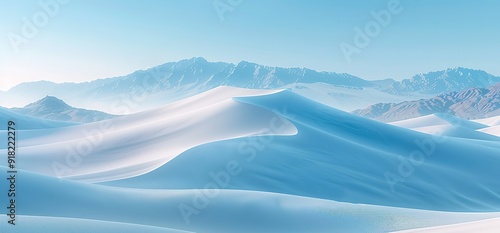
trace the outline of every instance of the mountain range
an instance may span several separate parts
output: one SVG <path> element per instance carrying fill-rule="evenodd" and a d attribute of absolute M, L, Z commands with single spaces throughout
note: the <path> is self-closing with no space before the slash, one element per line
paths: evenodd
<path fill-rule="evenodd" d="M 440 94 L 449 92 L 465 90 L 471 88 L 485 88 L 496 83 L 500 82 L 500 78 L 487 73 L 486 71 L 461 68 L 454 68 L 452 69 L 447 69 L 443 71 L 430 72 L 425 74 L 418 74 L 409 79 L 405 79 L 401 81 L 392 83 L 388 88 L 383 88 L 383 90 L 391 93 L 402 94 L 410 92 L 415 92 L 433 94 Z"/>
<path fill-rule="evenodd" d="M 149 69 L 137 71 L 128 75 L 80 83 L 55 83 L 44 81 L 19 84 L 6 92 L 0 93 L 0 106 L 11 107 L 19 107 L 40 99 L 47 95 L 56 96 L 62 99 L 71 105 L 79 108 L 94 109 L 114 114 L 126 114 L 158 107 L 171 102 L 201 93 L 219 86 L 228 86 L 257 89 L 287 89 L 324 104 L 347 111 L 364 108 L 370 105 L 383 102 L 397 102 L 429 98 L 452 91 L 460 91 L 475 87 L 484 88 L 500 81 L 500 77 L 494 76 L 483 71 L 464 68 L 457 68 L 416 75 L 412 78 L 399 81 L 390 79 L 370 81 L 349 74 L 329 72 L 320 72 L 304 68 L 285 68 L 265 66 L 244 61 L 237 64 L 218 62 L 210 62 L 200 57 L 167 63 Z"/>
<path fill-rule="evenodd" d="M 20 108 L 0 108 L 0 116 L 15 120 L 22 135 L 18 140 L 23 159 L 19 166 L 25 173 L 25 181 L 19 184 L 19 190 L 26 190 L 20 212 L 25 214 L 30 228 L 20 232 L 34 232 L 41 221 L 53 232 L 65 224 L 91 224 L 88 219 L 98 220 L 105 227 L 123 227 L 115 224 L 131 221 L 137 231 L 152 232 L 150 227 L 159 227 L 172 232 L 245 232 L 274 232 L 278 229 L 288 232 L 391 232 L 408 229 L 462 223 L 500 217 L 498 200 L 498 145 L 500 132 L 498 117 L 469 121 L 453 117 L 474 118 L 499 114 L 500 86 L 496 78 L 481 71 L 459 68 L 442 71 L 439 79 L 433 74 L 399 82 L 391 79 L 368 81 L 349 75 L 297 69 L 270 68 L 244 62 L 237 65 L 207 62 L 198 58 L 164 65 L 125 76 L 82 83 L 64 83 L 38 82 L 21 84 L 2 94 L 0 100 L 29 99 L 44 96 Z M 376 104 L 365 110 L 354 111 L 359 116 L 335 109 L 331 105 L 348 107 L 361 106 L 381 100 L 389 100 L 400 104 Z M 120 116 L 74 107 L 75 104 L 114 110 L 127 115 Z M 384 120 L 411 119 L 388 124 L 366 118 Z M 8 163 L 0 160 L 0 170 L 6 173 Z M 250 87 L 261 90 L 233 88 L 229 85 Z M 8 149 L 5 143 L 0 149 L 6 154 Z M 68 218 L 81 222 L 68 223 Z"/>
<path fill-rule="evenodd" d="M 464 119 L 474 119 L 490 117 L 500 115 L 500 84 L 496 84 L 486 88 L 473 88 L 458 92 L 456 91 L 439 95 L 433 98 L 410 101 L 406 101 L 398 103 L 381 103 L 369 106 L 367 108 L 354 111 L 353 113 L 357 115 L 382 121 L 387 122 L 403 120 L 436 113 L 446 113 L 454 115 Z"/>

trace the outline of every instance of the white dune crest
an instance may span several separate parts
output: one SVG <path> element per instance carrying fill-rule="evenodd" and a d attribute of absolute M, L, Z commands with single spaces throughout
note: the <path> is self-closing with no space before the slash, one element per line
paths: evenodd
<path fill-rule="evenodd" d="M 500 217 L 498 175 L 500 145 L 497 137 L 479 131 L 494 127 L 485 123 L 462 120 L 440 114 L 398 122 L 392 125 L 363 118 L 323 105 L 289 91 L 266 91 L 222 87 L 156 109 L 98 122 L 75 125 L 60 125 L 56 122 L 33 121 L 31 127 L 19 131 L 17 167 L 19 171 L 19 214 L 28 215 L 26 223 L 45 227 L 43 232 L 61 233 L 75 225 L 96 224 L 98 233 L 110 228 L 157 232 L 189 231 L 194 232 L 383 232 L 443 226 Z M 447 137 L 441 140 L 417 129 L 445 131 Z M 0 160 L 0 172 L 5 173 L 7 169 L 5 160 Z M 0 155 L 7 151 L 3 144 Z M 1 221 L 7 210 L 3 207 Z"/>
<path fill-rule="evenodd" d="M 427 228 L 401 231 L 395 233 L 468 233 L 472 232 L 491 233 L 496 233 L 500 227 L 500 218 L 493 218 L 477 221 L 468 222 L 456 224 L 440 226 Z"/>
<path fill-rule="evenodd" d="M 23 132 L 23 137 L 20 138 L 18 151 L 23 154 L 23 161 L 18 168 L 48 175 L 90 182 L 100 182 L 126 178 L 146 173 L 158 167 L 171 160 L 184 151 L 195 146 L 211 142 L 262 134 L 283 135 L 293 135 L 297 133 L 297 129 L 286 119 L 269 110 L 232 100 L 233 97 L 253 96 L 274 93 L 278 91 L 266 91 L 248 90 L 236 88 L 222 87 L 217 89 L 166 106 L 166 107 L 104 121 L 50 130 L 44 130 L 42 134 L 34 130 Z M 270 125 L 275 121 L 282 122 L 285 126 L 275 130 L 270 129 Z"/>
<path fill-rule="evenodd" d="M 498 117 L 475 120 L 469 120 L 461 119 L 457 117 L 445 114 L 431 114 L 425 116 L 399 121 L 388 123 L 390 124 L 401 127 L 410 129 L 416 131 L 433 135 L 449 136 L 463 138 L 486 140 L 500 140 L 499 138 L 491 136 L 500 136 L 500 131 L 498 131 L 498 126 L 495 125 L 498 123 Z"/>

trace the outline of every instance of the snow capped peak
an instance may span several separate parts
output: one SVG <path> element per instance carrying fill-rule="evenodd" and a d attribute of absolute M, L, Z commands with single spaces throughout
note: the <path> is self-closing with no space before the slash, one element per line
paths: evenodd
<path fill-rule="evenodd" d="M 385 90 L 391 93 L 415 92 L 429 94 L 437 94 L 455 91 L 459 91 L 471 88 L 484 88 L 500 81 L 500 77 L 496 77 L 483 71 L 460 67 L 450 68 L 445 70 L 426 73 L 416 75 L 409 79 L 402 80 L 391 85 L 391 87 Z"/>
<path fill-rule="evenodd" d="M 479 87 L 484 88 L 496 83 L 500 83 L 500 77 L 496 77 L 483 71 L 459 67 L 417 75 L 411 78 L 400 81 L 386 80 L 368 81 L 350 74 L 325 71 L 320 72 L 305 68 L 286 68 L 262 65 L 243 60 L 237 64 L 222 62 L 211 62 L 199 56 L 179 61 L 166 63 L 147 69 L 134 72 L 128 75 L 82 83 L 66 83 L 60 84 L 47 82 L 27 83 L 21 84 L 5 93 L 1 93 L 0 104 L 7 107 L 22 106 L 35 101 L 47 94 L 59 97 L 71 103 L 77 103 L 81 107 L 99 110 L 116 114 L 125 114 L 153 108 L 161 103 L 166 103 L 197 94 L 221 86 L 229 86 L 254 89 L 292 89 L 302 93 L 309 93 L 307 97 L 320 99 L 324 103 L 350 111 L 381 102 L 393 102 L 397 100 L 411 100 L 421 98 L 428 98 L 445 93 Z M 130 95 L 132 93 L 141 93 L 141 101 L 148 104 L 132 104 L 125 109 L 113 107 L 116 101 L 108 97 L 113 96 Z M 315 90 L 303 87 L 310 85 L 315 86 L 322 90 Z M 374 98 L 373 93 L 368 96 L 369 90 L 378 93 L 379 98 Z M 357 104 L 346 96 L 357 96 Z M 100 104 L 104 98 L 110 103 Z M 350 103 L 347 109 L 345 103 L 348 98 Z M 64 107 L 63 103 L 59 102 L 58 106 Z M 319 86 L 329 86 L 328 89 Z M 319 96 L 316 92 L 323 92 Z M 14 104 L 12 100 L 18 100 Z M 366 92 L 355 92 L 355 90 Z"/>
<path fill-rule="evenodd" d="M 237 65 L 236 67 L 243 67 L 241 68 L 249 67 L 258 68 L 256 67 L 261 67 L 261 66 L 255 63 L 250 62 L 246 61 L 240 61 Z"/>
<path fill-rule="evenodd" d="M 185 61 L 187 61 L 191 63 L 206 63 L 208 62 L 205 58 L 201 57 L 195 57 L 191 58 Z"/>

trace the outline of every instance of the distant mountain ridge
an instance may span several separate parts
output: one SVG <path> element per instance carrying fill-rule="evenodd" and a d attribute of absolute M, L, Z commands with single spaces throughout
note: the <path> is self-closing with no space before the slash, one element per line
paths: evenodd
<path fill-rule="evenodd" d="M 72 107 L 67 104 L 63 101 L 55 97 L 51 96 L 46 96 L 46 97 L 33 103 L 29 104 L 22 108 L 13 108 L 9 110 L 17 113 L 39 118 L 50 120 L 59 121 L 79 123 L 86 123 L 103 120 L 110 119 L 117 116 L 112 115 L 102 112 L 91 110 L 81 109 Z"/>
<path fill-rule="evenodd" d="M 496 84 L 486 88 L 473 88 L 458 92 L 452 92 L 439 95 L 433 98 L 413 101 L 407 101 L 399 103 L 381 103 L 370 106 L 364 109 L 357 110 L 353 112 L 354 114 L 386 122 L 403 120 L 417 117 L 437 113 L 448 113 L 466 119 L 474 119 L 490 117 L 500 115 L 500 84 Z"/>
<path fill-rule="evenodd" d="M 211 89 L 220 86 L 230 86 L 255 89 L 271 89 L 280 88 L 287 85 L 295 83 L 312 83 L 321 82 L 331 84 L 337 86 L 364 87 L 375 86 L 370 82 L 362 79 L 353 75 L 330 72 L 319 72 L 304 68 L 285 68 L 264 66 L 244 61 L 237 64 L 218 62 L 209 62 L 203 58 L 193 58 L 191 59 L 167 63 L 145 70 L 137 71 L 129 75 L 120 77 L 98 80 L 90 82 L 89 85 L 91 89 L 107 87 L 106 90 L 130 90 L 131 82 L 135 86 L 144 86 L 144 78 L 147 77 L 149 81 L 154 80 L 159 82 L 152 85 L 147 84 L 148 88 L 154 91 L 164 90 L 170 88 L 180 87 L 188 85 L 195 86 L 199 86 L 203 89 Z"/>
<path fill-rule="evenodd" d="M 391 93 L 399 94 L 407 92 L 416 92 L 432 94 L 440 94 L 448 92 L 465 90 L 471 88 L 485 88 L 496 83 L 500 82 L 500 78 L 487 73 L 481 70 L 476 70 L 459 67 L 458 68 L 448 69 L 441 71 L 430 72 L 425 74 L 418 74 L 409 79 L 406 79 L 399 82 L 395 82 L 384 90 Z"/>
<path fill-rule="evenodd" d="M 489 74 L 483 71 L 463 68 L 457 68 L 417 75 L 412 78 L 399 81 L 389 79 L 370 81 L 348 74 L 331 72 L 320 72 L 305 68 L 285 68 L 265 66 L 245 61 L 235 64 L 220 62 L 210 62 L 202 58 L 198 57 L 174 62 L 170 62 L 145 70 L 140 70 L 124 76 L 102 79 L 81 83 L 63 83 L 59 84 L 43 81 L 19 84 L 8 91 L 0 94 L 0 106 L 23 106 L 47 95 L 57 96 L 63 99 L 73 106 L 90 109 L 95 109 L 116 114 L 125 114 L 153 108 L 209 90 L 219 86 L 229 86 L 256 89 L 288 89 L 324 104 L 347 111 L 358 109 L 380 102 L 393 102 L 397 100 L 411 100 L 426 98 L 453 91 L 460 91 L 475 87 L 486 87 L 492 84 L 500 82 L 500 78 Z"/>

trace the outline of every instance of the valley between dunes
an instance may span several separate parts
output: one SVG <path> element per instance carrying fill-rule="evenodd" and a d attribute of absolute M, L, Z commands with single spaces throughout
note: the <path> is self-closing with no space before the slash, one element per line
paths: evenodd
<path fill-rule="evenodd" d="M 78 124 L 44 120 L 15 113 L 7 109 L 0 109 L 1 118 L 17 121 L 18 226 L 7 226 L 7 208 L 0 210 L 2 228 L 10 232 L 107 232 L 111 229 L 126 232 L 394 232 L 405 230 L 419 232 L 466 232 L 471 229 L 493 229 L 500 224 L 500 146 L 499 117 L 469 121 L 441 114 L 430 115 L 398 122 L 384 123 L 356 116 L 319 103 L 287 90 L 254 90 L 229 87 L 218 88 L 151 110 L 91 123 Z M 4 175 L 8 169 L 6 159 L 1 159 L 0 170 Z M 6 128 L 2 126 L 0 140 L 6 141 Z M 7 145 L 1 144 L 0 154 L 7 154 Z M 457 228 L 457 223 L 469 226 Z"/>

